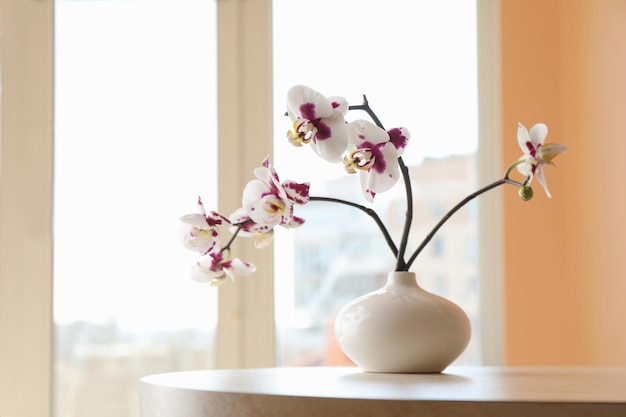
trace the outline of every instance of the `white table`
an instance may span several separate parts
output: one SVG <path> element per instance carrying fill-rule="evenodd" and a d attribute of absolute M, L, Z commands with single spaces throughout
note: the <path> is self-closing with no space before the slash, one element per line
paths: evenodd
<path fill-rule="evenodd" d="M 626 416 L 626 368 L 499 368 L 495 367 L 449 368 L 442 374 L 387 374 L 365 373 L 358 368 L 344 367 L 301 367 L 228 370 L 211 370 L 169 373 L 148 376 L 141 379 L 141 417 L 276 417 L 291 416 L 298 417 L 321 416 L 325 417 L 414 416 L 502 416 L 506 417 L 527 416 L 601 416 Z"/>

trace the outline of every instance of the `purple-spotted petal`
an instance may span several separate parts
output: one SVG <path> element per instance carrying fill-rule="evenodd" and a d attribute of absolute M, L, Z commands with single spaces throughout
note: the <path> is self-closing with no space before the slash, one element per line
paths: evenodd
<path fill-rule="evenodd" d="M 376 125 L 366 120 L 356 120 L 348 124 L 348 131 L 350 142 L 351 143 L 358 148 L 362 147 L 363 142 L 368 142 L 374 145 L 390 141 L 389 135 L 387 132 Z"/>
<path fill-rule="evenodd" d="M 389 142 L 379 149 L 380 154 L 377 158 L 375 165 L 367 171 L 361 171 L 360 176 L 362 190 L 366 198 L 371 202 L 375 194 L 387 191 L 394 186 L 399 179 L 400 175 L 397 159 L 397 152 L 392 143 Z"/>
<path fill-rule="evenodd" d="M 295 203 L 300 205 L 305 204 L 309 201 L 309 193 L 310 183 L 298 183 L 290 180 L 286 180 L 282 185 L 286 193 L 287 198 L 288 198 Z"/>
<path fill-rule="evenodd" d="M 334 112 L 331 116 L 321 119 L 317 125 L 318 130 L 310 145 L 318 156 L 329 162 L 341 162 L 344 153 L 348 145 L 348 135 L 344 118 L 339 112 Z"/>
<path fill-rule="evenodd" d="M 218 286 L 222 285 L 226 278 L 225 273 L 222 269 L 215 271 L 208 268 L 204 268 L 197 263 L 191 267 L 190 275 L 191 279 L 197 282 L 202 283 L 208 283 L 212 286 Z"/>
<path fill-rule="evenodd" d="M 212 229 L 206 230 L 193 227 L 183 232 L 183 246 L 187 249 L 201 253 L 205 253 L 213 249 L 217 243 L 218 237 L 219 235 L 217 231 Z"/>
<path fill-rule="evenodd" d="M 271 226 L 279 224 L 282 219 L 282 215 L 288 208 L 288 203 L 272 192 L 267 184 L 262 181 L 257 179 L 249 182 L 244 189 L 242 199 L 242 205 L 252 220 L 257 223 Z"/>
<path fill-rule="evenodd" d="M 334 110 L 338 111 L 341 115 L 345 117 L 349 109 L 349 104 L 347 100 L 345 98 L 337 96 L 333 96 L 328 98 L 331 104 L 331 106 Z"/>
<path fill-rule="evenodd" d="M 394 128 L 387 131 L 391 142 L 395 147 L 397 151 L 398 156 L 401 156 L 406 148 L 407 147 L 410 136 L 408 129 L 404 128 Z"/>
<path fill-rule="evenodd" d="M 181 217 L 180 219 L 184 226 L 182 231 L 183 245 L 186 249 L 196 251 L 201 253 L 205 253 L 213 249 L 217 242 L 219 237 L 218 226 L 229 223 L 228 219 L 216 212 L 211 212 L 206 216 L 204 209 L 200 202 L 200 213 L 189 214 Z"/>
<path fill-rule="evenodd" d="M 531 129 L 529 133 L 525 126 L 520 123 L 518 123 L 517 139 L 520 147 L 525 154 L 534 158 L 536 150 L 543 144 L 548 133 L 548 129 L 546 125 L 541 123 L 535 124 Z"/>
<path fill-rule="evenodd" d="M 233 225 L 237 225 L 241 224 L 250 220 L 250 218 L 246 210 L 242 207 L 236 210 L 229 216 L 229 220 Z"/>
<path fill-rule="evenodd" d="M 216 250 L 201 257 L 192 268 L 191 275 L 192 279 L 199 282 L 207 282 L 215 286 L 219 286 L 224 282 L 226 277 L 230 277 L 232 281 L 237 276 L 242 276 L 249 275 L 255 272 L 256 268 L 253 264 L 236 259 L 230 259 L 229 251 L 221 251 L 218 246 Z"/>
<path fill-rule="evenodd" d="M 231 260 L 231 264 L 229 270 L 233 271 L 231 276 L 233 279 L 237 276 L 247 276 L 253 274 L 256 270 L 256 266 L 248 262 L 243 261 L 237 258 Z M 227 273 L 229 272 L 227 269 Z"/>
<path fill-rule="evenodd" d="M 333 108 L 330 100 L 318 92 L 306 86 L 300 85 L 289 88 L 287 95 L 287 113 L 293 122 L 298 118 L 302 118 L 306 120 L 314 120 L 331 116 L 333 112 Z"/>
<path fill-rule="evenodd" d="M 302 218 L 297 216 L 292 216 L 286 223 L 282 224 L 284 227 L 290 229 L 299 227 L 305 223 L 305 219 Z"/>

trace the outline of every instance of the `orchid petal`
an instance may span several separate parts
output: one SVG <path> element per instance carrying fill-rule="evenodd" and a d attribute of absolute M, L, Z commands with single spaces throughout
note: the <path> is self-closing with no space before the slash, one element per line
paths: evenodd
<path fill-rule="evenodd" d="M 539 183 L 540 183 L 548 197 L 551 198 L 551 195 L 548 189 L 545 179 L 543 169 L 541 165 L 539 165 L 536 170 L 535 175 L 536 176 Z"/>
<path fill-rule="evenodd" d="M 274 235 L 274 230 L 272 229 L 265 233 L 254 234 L 255 237 L 254 246 L 259 249 L 269 246 L 272 243 Z"/>
<path fill-rule="evenodd" d="M 252 220 L 257 223 L 269 225 L 276 225 L 280 223 L 282 214 L 287 208 L 287 202 L 281 199 L 276 195 L 271 193 L 271 191 L 267 184 L 259 180 L 252 180 L 244 188 L 242 200 L 242 205 Z"/>
<path fill-rule="evenodd" d="M 282 185 L 286 193 L 287 198 L 297 204 L 306 204 L 309 200 L 309 193 L 310 183 L 299 183 L 292 181 L 286 180 Z"/>
<path fill-rule="evenodd" d="M 287 95 L 287 108 L 288 114 L 293 121 L 298 117 L 308 120 L 312 120 L 331 116 L 333 112 L 333 107 L 329 99 L 324 96 L 320 93 L 306 86 L 300 85 L 289 88 Z"/>
<path fill-rule="evenodd" d="M 345 98 L 337 96 L 333 96 L 328 98 L 331 104 L 332 108 L 336 111 L 338 111 L 341 115 L 345 117 L 349 109 L 349 104 L 347 100 Z"/>
<path fill-rule="evenodd" d="M 246 210 L 242 207 L 236 210 L 229 216 L 229 220 L 232 224 L 237 225 L 241 224 L 250 220 L 250 218 Z"/>
<path fill-rule="evenodd" d="M 362 145 L 363 142 L 368 142 L 374 145 L 390 141 L 389 135 L 385 130 L 366 120 L 356 120 L 348 124 L 348 131 L 350 142 L 358 148 Z"/>
<path fill-rule="evenodd" d="M 322 119 L 318 126 L 319 131 L 310 145 L 318 156 L 329 162 L 340 162 L 345 151 L 348 145 L 348 136 L 345 121 L 339 112 L 335 112 L 329 117 Z"/>
<path fill-rule="evenodd" d="M 394 186 L 400 177 L 399 167 L 397 161 L 397 152 L 393 144 L 389 142 L 379 149 L 382 157 L 377 157 L 375 165 L 367 171 L 361 171 L 360 176 L 361 184 L 363 192 L 366 198 L 370 198 L 373 200 L 374 194 L 387 191 Z"/>
<path fill-rule="evenodd" d="M 183 246 L 187 249 L 203 253 L 205 253 L 213 249 L 216 244 L 218 236 L 218 232 L 215 230 L 207 230 L 195 228 L 191 228 L 184 233 L 183 242 Z"/>
<path fill-rule="evenodd" d="M 526 156 L 530 153 L 528 144 L 532 144 L 528 131 L 525 126 L 520 123 L 518 123 L 517 137 L 519 146 Z"/>
<path fill-rule="evenodd" d="M 201 267 L 199 263 L 192 266 L 190 274 L 191 279 L 197 282 L 202 283 L 208 283 L 213 286 L 219 286 L 224 282 L 225 276 L 224 272 L 222 270 L 216 271 L 206 268 Z"/>
<path fill-rule="evenodd" d="M 567 147 L 563 145 L 557 144 L 544 144 L 539 148 L 538 157 L 542 162 L 549 165 L 553 165 L 552 160 L 558 155 L 567 151 Z"/>
<path fill-rule="evenodd" d="M 218 240 L 219 235 L 217 227 L 225 223 L 229 224 L 228 219 L 216 212 L 211 212 L 206 216 L 204 208 L 199 198 L 200 209 L 201 213 L 190 214 L 180 217 L 181 222 L 185 225 L 183 232 L 183 244 L 186 249 L 197 251 L 201 253 L 205 253 L 213 249 Z"/>
<path fill-rule="evenodd" d="M 535 148 L 537 148 L 543 144 L 548 133 L 548 129 L 546 125 L 542 123 L 536 123 L 531 129 L 529 135 L 531 141 Z"/>
<path fill-rule="evenodd" d="M 406 148 L 407 147 L 410 136 L 408 129 L 404 128 L 393 128 L 388 131 L 388 133 L 390 140 L 396 148 L 398 156 L 401 156 Z"/>
<path fill-rule="evenodd" d="M 188 225 L 200 229 L 207 229 L 210 227 L 204 214 L 194 213 L 192 214 L 188 214 L 180 217 L 179 220 Z"/>
<path fill-rule="evenodd" d="M 303 218 L 296 216 L 291 216 L 288 221 L 281 225 L 288 229 L 299 227 L 305 223 L 305 221 Z"/>
<path fill-rule="evenodd" d="M 236 276 L 247 276 L 253 274 L 256 270 L 256 266 L 248 262 L 243 261 L 235 257 L 230 263 L 232 272 L 232 279 Z M 227 272 L 228 274 L 228 269 Z"/>
<path fill-rule="evenodd" d="M 198 282 L 207 282 L 214 286 L 218 286 L 222 284 L 227 276 L 233 280 L 238 275 L 242 276 L 249 275 L 255 272 L 256 268 L 253 264 L 236 259 L 227 259 L 224 254 L 229 254 L 229 251 L 224 252 L 217 246 L 216 250 L 201 257 L 192 268 L 191 273 L 192 279 Z"/>

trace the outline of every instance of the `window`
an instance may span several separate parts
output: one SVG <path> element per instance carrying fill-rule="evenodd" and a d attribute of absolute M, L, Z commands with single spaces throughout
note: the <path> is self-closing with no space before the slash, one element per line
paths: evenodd
<path fill-rule="evenodd" d="M 406 2 L 401 0 L 374 2 L 321 0 L 312 9 L 305 0 L 274 0 L 275 165 L 282 178 L 311 182 L 311 194 L 345 198 L 365 205 L 356 176 L 346 176 L 341 165 L 332 165 L 318 158 L 311 149 L 290 147 L 284 137 L 290 123 L 284 120 L 285 93 L 291 85 L 305 84 L 325 94 L 346 97 L 351 104 L 360 104 L 363 93 L 387 128 L 405 126 L 413 135 L 403 158 L 410 169 L 414 190 L 413 249 L 450 207 L 477 188 L 476 158 L 478 146 L 476 3 L 459 0 Z M 335 313 L 349 301 L 381 287 L 394 265 L 394 260 L 377 228 L 368 216 L 352 208 L 325 203 L 310 203 L 296 210 L 307 222 L 303 227 L 281 233 L 276 240 L 277 364 L 286 365 L 344 364 L 346 360 L 336 353 L 332 327 Z M 458 363 L 477 364 L 482 362 L 480 343 L 480 285 L 473 285 L 473 292 L 452 290 L 479 276 L 478 260 L 468 261 L 461 247 L 447 242 L 469 242 L 478 246 L 477 212 L 466 208 L 444 227 L 428 249 L 421 254 L 413 268 L 423 288 L 449 298 L 464 308 L 474 324 L 472 345 Z M 404 188 L 399 184 L 387 193 L 377 195 L 373 207 L 385 220 L 397 241 L 402 229 L 405 207 Z M 307 22 L 313 26 L 321 22 L 327 30 L 302 31 L 293 34 L 293 17 L 306 8 Z M 365 114 L 350 112 L 347 119 L 368 118 Z"/>

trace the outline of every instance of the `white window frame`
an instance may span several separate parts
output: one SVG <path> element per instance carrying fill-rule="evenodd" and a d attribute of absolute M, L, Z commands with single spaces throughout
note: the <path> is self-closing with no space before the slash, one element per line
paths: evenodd
<path fill-rule="evenodd" d="M 0 167 L 0 416 L 5 417 L 50 416 L 52 396 L 52 201 L 53 143 L 53 0 L 1 0 L 0 5 L 0 66 L 1 70 Z M 218 121 L 219 193 L 220 211 L 229 212 L 240 206 L 240 194 L 253 168 L 272 150 L 272 0 L 219 0 L 218 5 Z M 243 245 L 236 251 L 259 267 L 254 278 L 220 288 L 217 364 L 220 368 L 273 366 L 274 362 L 273 257 L 272 252 L 256 250 Z M 482 183 L 500 176 L 500 98 L 498 43 L 498 0 L 477 0 L 478 18 L 480 117 L 479 178 Z M 485 365 L 503 364 L 502 247 L 502 217 L 501 196 L 496 192 L 480 198 L 481 240 L 481 256 Z"/>

